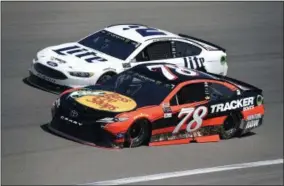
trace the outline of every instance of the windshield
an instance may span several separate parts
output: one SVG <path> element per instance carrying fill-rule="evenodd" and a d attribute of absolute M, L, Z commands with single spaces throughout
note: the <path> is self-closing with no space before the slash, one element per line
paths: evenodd
<path fill-rule="evenodd" d="M 103 30 L 98 32 L 79 41 L 80 44 L 88 47 L 106 54 L 119 59 L 124 60 L 141 44 L 129 39 L 122 37 L 112 33 L 105 30 Z"/>
<path fill-rule="evenodd" d="M 172 90 L 173 86 L 169 84 L 166 84 L 156 80 L 148 78 L 145 76 L 136 72 L 134 72 L 130 70 L 129 70 L 114 77 L 106 82 L 100 87 L 104 90 L 115 92 L 129 97 L 135 100 L 139 108 L 140 107 L 151 105 L 159 105 L 166 97 Z"/>

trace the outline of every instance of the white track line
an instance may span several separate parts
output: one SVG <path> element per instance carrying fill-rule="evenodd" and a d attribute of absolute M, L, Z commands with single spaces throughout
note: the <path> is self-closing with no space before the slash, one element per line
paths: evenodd
<path fill-rule="evenodd" d="M 190 170 L 173 172 L 156 174 L 143 176 L 132 177 L 113 180 L 102 181 L 90 183 L 82 184 L 83 185 L 118 185 L 134 183 L 141 182 L 151 181 L 164 179 L 178 177 L 194 175 L 199 174 L 203 174 L 216 172 L 232 170 L 236 169 L 240 169 L 256 167 L 271 165 L 279 164 L 283 164 L 283 159 L 277 159 L 273 160 L 270 160 L 254 162 L 235 164 L 234 164 L 222 166 L 207 168 L 196 169 Z"/>

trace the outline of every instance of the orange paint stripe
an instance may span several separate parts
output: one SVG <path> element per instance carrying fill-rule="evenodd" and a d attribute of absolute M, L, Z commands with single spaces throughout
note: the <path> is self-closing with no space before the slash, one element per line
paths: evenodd
<path fill-rule="evenodd" d="M 174 145 L 183 144 L 187 144 L 193 139 L 191 138 L 187 138 L 185 139 L 171 140 L 167 141 L 155 142 L 150 143 L 149 146 L 155 146 L 170 145 Z"/>
<path fill-rule="evenodd" d="M 117 143 L 123 143 L 125 141 L 123 137 L 122 139 L 113 140 Z"/>
<path fill-rule="evenodd" d="M 242 111 L 242 113 L 244 117 L 244 119 L 248 119 L 246 118 L 250 115 L 259 114 L 263 115 L 264 113 L 264 106 L 262 105 L 258 106 L 257 106 L 252 109 L 248 110 Z"/>
<path fill-rule="evenodd" d="M 200 143 L 211 142 L 216 142 L 220 141 L 220 139 L 219 135 L 213 135 L 209 136 L 205 136 L 195 137 L 196 142 Z"/>
<path fill-rule="evenodd" d="M 203 121 L 202 127 L 203 126 L 209 126 L 222 125 L 227 116 L 220 116 L 222 117 L 211 118 Z M 176 126 L 172 126 L 170 127 L 159 129 L 157 129 L 152 131 L 152 135 L 154 135 L 164 133 L 172 132 Z M 188 125 L 183 125 L 181 128 L 181 130 L 185 130 L 187 126 Z"/>

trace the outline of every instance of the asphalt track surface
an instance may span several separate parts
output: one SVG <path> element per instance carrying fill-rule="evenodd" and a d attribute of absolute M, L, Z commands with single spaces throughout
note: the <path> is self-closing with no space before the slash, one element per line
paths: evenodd
<path fill-rule="evenodd" d="M 2 184 L 81 184 L 99 181 L 167 172 L 210 167 L 230 164 L 283 158 L 283 2 L 192 2 L 161 3 L 145 2 L 134 3 L 94 2 L 1 2 L 2 14 L 1 63 L 2 107 L 1 123 L 2 171 Z M 113 151 L 86 146 L 55 136 L 42 130 L 40 126 L 47 123 L 51 118 L 50 109 L 51 105 L 57 96 L 29 86 L 22 81 L 28 74 L 28 69 L 34 56 L 39 49 L 49 46 L 76 40 L 96 30 L 108 25 L 121 22 L 126 23 L 142 23 L 176 32 L 184 33 L 205 39 L 225 47 L 228 51 L 229 69 L 229 76 L 242 80 L 257 86 L 264 90 L 266 109 L 264 125 L 255 131 L 256 135 L 214 143 L 156 147 L 145 147 Z M 149 182 L 145 184 L 283 184 L 283 164 L 258 168 L 230 171 Z"/>

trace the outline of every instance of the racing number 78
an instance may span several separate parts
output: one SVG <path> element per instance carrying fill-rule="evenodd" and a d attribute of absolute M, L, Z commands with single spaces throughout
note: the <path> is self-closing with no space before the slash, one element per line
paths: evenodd
<path fill-rule="evenodd" d="M 203 106 L 201 106 L 197 108 L 185 108 L 181 109 L 180 114 L 179 112 L 178 118 L 183 118 L 178 124 L 173 131 L 174 134 L 179 132 L 180 129 L 183 125 L 187 124 L 186 131 L 189 132 L 193 132 L 200 128 L 203 122 L 203 118 L 207 115 L 208 111 L 207 107 Z M 193 119 L 189 122 L 188 122 L 191 117 L 191 115 Z"/>

